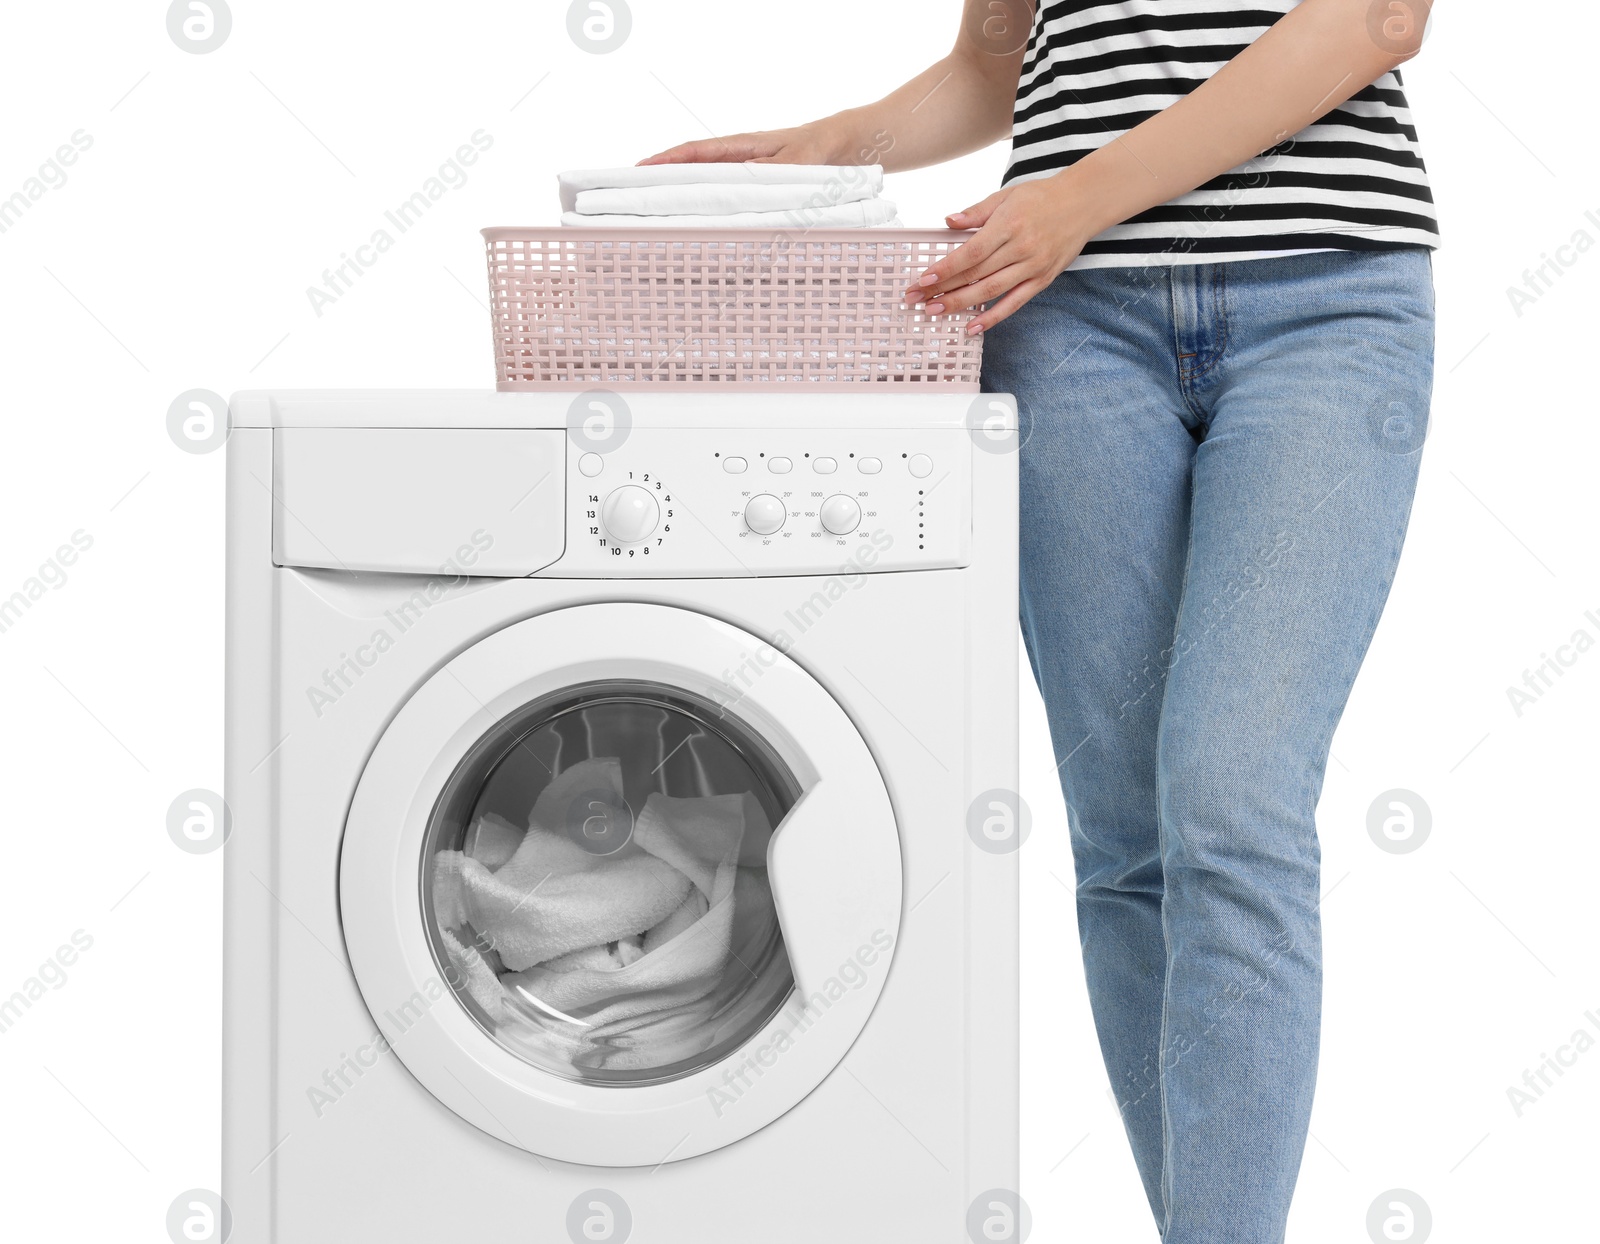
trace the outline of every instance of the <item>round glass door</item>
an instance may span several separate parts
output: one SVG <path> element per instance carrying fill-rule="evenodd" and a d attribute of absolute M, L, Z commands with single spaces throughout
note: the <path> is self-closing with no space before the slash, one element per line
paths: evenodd
<path fill-rule="evenodd" d="M 899 830 L 883 774 L 857 725 L 821 681 L 776 651 L 728 707 L 726 676 L 762 641 L 724 621 L 675 606 L 602 600 L 522 617 L 472 642 L 422 680 L 378 736 L 351 797 L 339 859 L 340 918 L 351 968 L 375 1024 L 421 1087 L 485 1134 L 550 1158 L 595 1166 L 652 1168 L 715 1151 L 753 1134 L 799 1104 L 831 1075 L 870 1021 L 895 956 L 903 889 Z"/>
<path fill-rule="evenodd" d="M 612 1085 L 665 1082 L 694 1074 L 738 1048 L 767 1025 L 795 986 L 767 873 L 768 840 L 801 795 L 800 784 L 776 752 L 746 723 L 693 693 L 651 682 L 614 680 L 584 684 L 540 697 L 500 720 L 461 758 L 437 797 L 424 835 L 420 874 L 424 923 L 437 967 L 471 1017 L 497 1044 L 526 1063 L 570 1080 Z"/>

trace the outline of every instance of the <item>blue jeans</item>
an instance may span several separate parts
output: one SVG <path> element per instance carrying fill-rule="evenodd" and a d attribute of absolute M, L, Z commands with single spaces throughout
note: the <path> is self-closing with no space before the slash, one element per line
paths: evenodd
<path fill-rule="evenodd" d="M 1022 623 L 1030 660 L 1047 707 L 1073 838 L 1081 946 L 1101 1048 L 1141 1176 L 1166 1244 L 1276 1244 L 1282 1240 L 1312 1108 L 1320 1025 L 1319 849 L 1314 818 L 1332 735 L 1390 589 L 1409 516 L 1430 403 L 1434 314 L 1430 256 L 1423 250 L 1327 253 L 1196 266 L 1069 271 L 985 338 L 984 389 L 1015 394 L 1022 410 Z"/>

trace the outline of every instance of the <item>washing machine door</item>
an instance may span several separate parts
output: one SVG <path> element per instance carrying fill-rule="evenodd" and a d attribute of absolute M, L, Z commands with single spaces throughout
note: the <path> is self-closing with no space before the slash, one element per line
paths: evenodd
<path fill-rule="evenodd" d="M 428 1091 L 469 1122 L 512 1145 L 560 1160 L 607 1166 L 658 1165 L 733 1144 L 790 1110 L 832 1072 L 865 1026 L 883 987 L 898 930 L 903 890 L 898 832 L 885 785 L 865 742 L 837 701 L 795 662 L 750 634 L 690 610 L 647 604 L 598 603 L 538 615 L 488 636 L 436 671 L 401 708 L 376 745 L 352 798 L 341 854 L 341 912 L 350 960 L 370 1012 L 393 1051 Z"/>

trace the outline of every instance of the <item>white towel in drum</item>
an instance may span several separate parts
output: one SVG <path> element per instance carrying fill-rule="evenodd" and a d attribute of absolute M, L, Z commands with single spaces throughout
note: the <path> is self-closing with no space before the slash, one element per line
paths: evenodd
<path fill-rule="evenodd" d="M 605 792 L 612 807 L 625 809 L 618 760 L 587 760 L 560 773 L 537 801 L 528 831 L 510 859 L 495 871 L 460 851 L 444 851 L 435 856 L 434 903 L 442 928 L 469 922 L 507 968 L 516 971 L 566 955 L 642 934 L 679 909 L 692 887 L 689 879 L 671 864 L 645 851 L 626 849 L 615 856 L 594 855 L 565 831 L 567 805 L 587 792 Z"/>
<path fill-rule="evenodd" d="M 581 1024 L 545 1025 L 542 1039 L 560 1045 L 576 1066 L 618 1070 L 662 1067 L 705 1051 L 727 1035 L 718 1024 L 719 1017 L 755 984 L 751 978 L 780 935 L 764 870 L 739 868 L 733 895 L 733 919 L 727 956 L 719 976 L 708 993 L 683 987 L 656 989 L 655 1000 L 667 1004 L 649 1011 L 629 1006 L 623 998 L 594 1011 L 585 1011 Z M 787 977 L 768 982 L 768 1000 L 775 1008 L 787 988 Z M 663 954 L 682 943 L 684 952 L 693 950 L 693 929 L 658 952 Z M 684 968 L 692 956 L 686 952 L 675 964 L 665 961 L 657 971 L 664 975 L 670 967 Z M 636 988 L 645 984 L 642 975 L 632 983 Z M 681 992 L 691 1000 L 672 1001 Z M 503 1002 L 504 1013 L 510 1014 L 510 1002 Z"/>
<path fill-rule="evenodd" d="M 613 1069 L 660 1066 L 708 1047 L 721 1037 L 717 1018 L 750 987 L 756 969 L 768 962 L 780 935 L 764 864 L 772 829 L 760 804 L 751 793 L 679 798 L 650 794 L 627 842 L 611 855 L 595 855 L 580 844 L 582 818 L 593 809 L 626 813 L 619 761 L 598 758 L 575 764 L 558 775 L 536 801 L 525 835 L 500 817 L 482 816 L 466 834 L 476 850 L 504 861 L 497 868 L 462 851 L 439 851 L 434 860 L 433 906 L 457 985 L 496 1023 L 539 1034 L 538 1041 L 578 1065 Z"/>
<path fill-rule="evenodd" d="M 505 994 L 497 974 L 484 956 L 474 946 L 466 945 L 449 929 L 441 930 L 441 936 L 454 969 L 459 975 L 450 983 L 457 987 L 464 987 L 470 996 L 485 1012 L 490 1019 L 498 1022 L 505 1018 Z"/>
<path fill-rule="evenodd" d="M 577 1017 L 590 1028 L 607 1028 L 615 1036 L 620 1022 L 693 1003 L 715 990 L 728 963 L 739 902 L 739 850 L 747 825 L 760 830 L 766 822 L 753 796 L 746 794 L 679 799 L 651 794 L 635 828 L 634 841 L 647 855 L 669 864 L 692 885 L 675 910 L 644 932 L 641 955 L 625 965 L 559 960 L 501 978 L 503 984 L 544 1008 Z M 760 898 L 750 887 L 765 889 L 764 880 L 747 880 L 746 899 Z"/>
<path fill-rule="evenodd" d="M 462 845 L 462 852 L 481 863 L 492 872 L 511 860 L 527 831 L 492 813 L 481 817 L 469 828 Z"/>

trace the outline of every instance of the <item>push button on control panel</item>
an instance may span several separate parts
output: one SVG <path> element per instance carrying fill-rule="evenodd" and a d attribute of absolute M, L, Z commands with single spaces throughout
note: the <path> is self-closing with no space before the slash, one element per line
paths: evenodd
<path fill-rule="evenodd" d="M 780 530 L 784 525 L 786 514 L 783 502 L 777 497 L 770 494 L 759 494 L 749 500 L 745 508 L 745 521 L 750 530 L 761 535 L 771 535 Z"/>
<path fill-rule="evenodd" d="M 781 474 L 792 472 L 793 464 L 792 459 L 780 456 L 768 460 L 769 472 Z"/>
<path fill-rule="evenodd" d="M 814 472 L 821 474 L 831 474 L 836 472 L 838 464 L 836 459 L 829 457 L 818 457 L 813 462 Z"/>
<path fill-rule="evenodd" d="M 723 459 L 723 468 L 725 472 L 735 474 L 743 473 L 747 470 L 748 464 L 746 459 L 742 457 L 729 457 Z"/>
<path fill-rule="evenodd" d="M 864 457 L 858 461 L 858 470 L 864 474 L 876 474 L 882 471 L 882 462 L 880 458 L 874 457 Z"/>
<path fill-rule="evenodd" d="M 919 453 L 912 456 L 908 464 L 911 475 L 917 478 L 925 478 L 930 474 L 933 468 L 932 460 L 928 455 Z"/>

